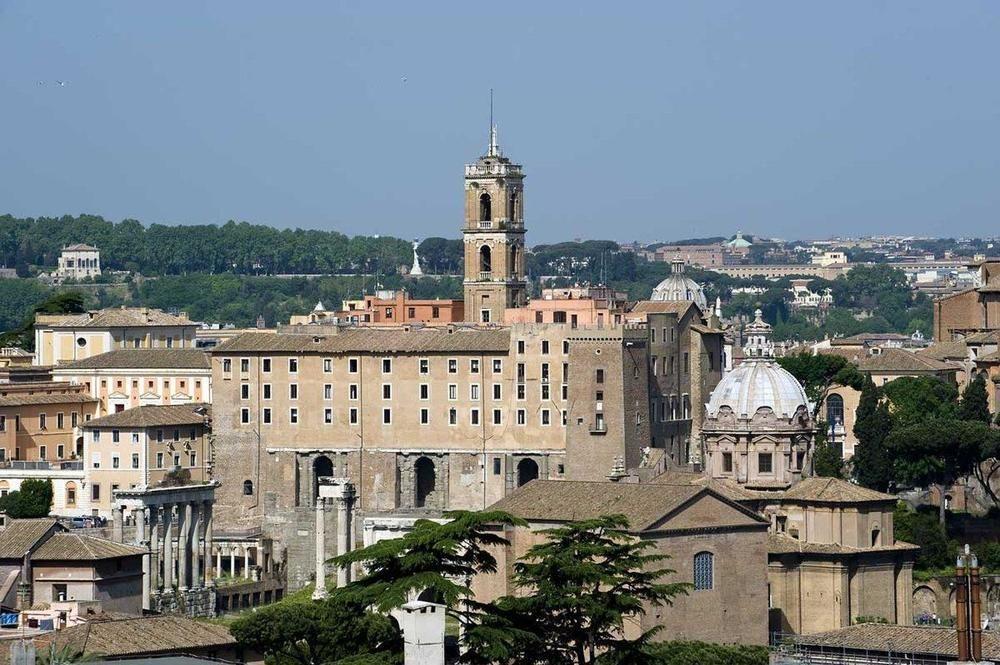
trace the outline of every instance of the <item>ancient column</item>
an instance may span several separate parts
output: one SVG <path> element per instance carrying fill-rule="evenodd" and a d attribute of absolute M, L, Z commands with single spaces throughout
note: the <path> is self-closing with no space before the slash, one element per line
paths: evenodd
<path fill-rule="evenodd" d="M 327 597 L 325 577 L 325 499 L 318 495 L 315 500 L 315 509 L 316 523 L 315 527 L 316 535 L 315 555 L 316 559 L 315 580 L 315 588 L 312 598 L 315 600 L 323 599 Z"/>
<path fill-rule="evenodd" d="M 215 576 L 219 576 L 222 571 L 222 546 L 215 546 L 215 553 L 216 561 L 215 568 L 213 572 Z"/>
<path fill-rule="evenodd" d="M 179 590 L 184 591 L 189 587 L 189 562 L 190 550 L 189 546 L 191 519 L 191 504 L 186 502 L 177 505 L 178 511 L 178 553 L 177 557 L 178 569 L 178 586 Z"/>
<path fill-rule="evenodd" d="M 163 506 L 163 514 L 162 514 L 164 526 L 163 541 L 163 587 L 167 592 L 171 592 L 174 584 L 174 562 L 173 539 L 174 526 L 173 513 L 173 504 L 168 503 Z"/>
<path fill-rule="evenodd" d="M 349 540 L 351 527 L 350 510 L 349 502 L 350 498 L 347 492 L 348 486 L 343 489 L 342 493 L 337 499 L 338 508 L 337 521 L 337 556 L 341 555 L 349 552 Z M 350 580 L 349 566 L 338 566 L 337 571 L 337 587 L 345 587 Z"/>
<path fill-rule="evenodd" d="M 193 520 L 191 528 L 191 547 L 190 551 L 191 565 L 191 575 L 190 586 L 193 588 L 201 588 L 205 585 L 202 575 L 201 558 L 202 550 L 201 531 L 203 527 L 202 502 L 197 502 L 188 504 L 193 514 Z"/>
<path fill-rule="evenodd" d="M 211 501 L 205 501 L 202 506 L 202 510 L 204 525 L 204 542 L 203 546 L 204 556 L 204 574 L 206 583 L 211 583 L 218 571 L 212 569 L 213 535 L 213 505 Z"/>
<path fill-rule="evenodd" d="M 136 520 L 136 540 L 139 545 L 145 548 L 146 552 L 142 556 L 142 569 L 143 573 L 142 584 L 142 606 L 145 611 L 151 609 L 150 605 L 151 585 L 151 558 L 147 531 L 146 508 L 141 506 L 136 510 L 132 510 Z"/>
<path fill-rule="evenodd" d="M 159 535 L 159 520 L 160 506 L 149 506 L 149 510 L 150 556 L 151 581 L 150 585 L 152 590 L 159 590 L 161 587 L 161 581 L 160 564 L 163 558 L 161 551 L 161 541 Z"/>
<path fill-rule="evenodd" d="M 123 543 L 124 539 L 123 534 L 123 517 L 121 505 L 115 505 L 112 509 L 112 540 L 117 543 Z"/>
<path fill-rule="evenodd" d="M 245 544 L 243 548 L 244 558 L 244 564 L 243 575 L 244 579 L 250 579 L 250 558 L 249 551 L 250 547 L 249 544 Z"/>
<path fill-rule="evenodd" d="M 235 556 L 235 545 L 231 544 L 229 546 L 230 570 L 230 576 L 234 578 L 236 577 L 236 573 L 235 564 L 236 561 Z"/>

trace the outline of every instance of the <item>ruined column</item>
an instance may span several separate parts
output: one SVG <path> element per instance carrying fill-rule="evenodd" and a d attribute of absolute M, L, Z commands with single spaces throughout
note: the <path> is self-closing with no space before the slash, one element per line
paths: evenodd
<path fill-rule="evenodd" d="M 202 550 L 201 531 L 203 527 L 202 502 L 188 504 L 190 510 L 193 514 L 193 520 L 191 528 L 190 559 L 191 557 L 191 575 L 190 586 L 193 588 L 202 588 L 204 585 L 204 580 L 202 576 L 201 557 Z"/>
<path fill-rule="evenodd" d="M 249 553 L 250 545 L 246 543 L 243 548 L 244 560 L 244 564 L 243 575 L 244 579 L 250 579 L 250 557 Z"/>
<path fill-rule="evenodd" d="M 316 601 L 327 597 L 325 578 L 325 561 L 326 557 L 325 548 L 325 499 L 318 495 L 315 500 L 316 534 L 316 551 L 315 588 L 312 598 Z"/>
<path fill-rule="evenodd" d="M 183 591 L 188 589 L 190 585 L 189 570 L 190 546 L 189 546 L 192 517 L 191 510 L 191 505 L 188 501 L 178 505 L 178 585 L 179 590 Z"/>
<path fill-rule="evenodd" d="M 231 544 L 229 546 L 230 570 L 230 575 L 233 579 L 236 577 L 235 560 L 235 545 Z"/>
<path fill-rule="evenodd" d="M 117 543 L 123 543 L 124 539 L 123 532 L 123 517 L 121 505 L 115 505 L 112 509 L 112 540 Z"/>
<path fill-rule="evenodd" d="M 136 542 L 146 550 L 142 557 L 142 569 L 143 573 L 142 584 L 142 606 L 145 611 L 151 609 L 150 605 L 151 585 L 151 558 L 147 531 L 146 508 L 141 506 L 136 510 L 132 510 L 136 520 Z"/>
<path fill-rule="evenodd" d="M 346 482 L 341 488 L 341 495 L 337 498 L 338 508 L 337 535 L 337 555 L 343 555 L 350 551 L 351 547 L 352 519 L 352 507 L 355 495 L 353 486 Z M 350 566 L 339 566 L 337 572 L 337 587 L 344 587 L 350 582 Z"/>
<path fill-rule="evenodd" d="M 207 584 L 211 583 L 218 571 L 212 569 L 213 537 L 213 505 L 211 501 L 204 501 L 202 507 L 202 511 L 204 523 L 204 541 L 203 545 L 204 557 L 204 576 Z"/>
<path fill-rule="evenodd" d="M 220 576 L 222 569 L 222 546 L 215 546 L 215 555 L 216 559 L 215 570 L 213 571 L 215 576 Z"/>
<path fill-rule="evenodd" d="M 174 583 L 174 562 L 173 539 L 174 524 L 173 515 L 173 504 L 168 503 L 163 506 L 163 514 L 162 514 L 164 526 L 163 541 L 163 588 L 168 592 L 172 591 Z"/>
<path fill-rule="evenodd" d="M 160 506 L 149 506 L 150 557 L 151 582 L 150 585 L 152 590 L 159 590 L 161 587 L 160 563 L 163 558 L 161 551 L 161 541 L 159 536 Z"/>

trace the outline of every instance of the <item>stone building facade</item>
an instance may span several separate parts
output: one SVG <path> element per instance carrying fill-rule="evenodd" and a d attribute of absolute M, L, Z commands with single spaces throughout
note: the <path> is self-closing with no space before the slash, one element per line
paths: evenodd
<path fill-rule="evenodd" d="M 62 248 L 54 276 L 58 279 L 80 279 L 96 277 L 101 275 L 100 253 L 98 248 L 87 244 L 73 244 Z"/>
<path fill-rule="evenodd" d="M 1000 329 L 1000 262 L 985 262 L 978 265 L 978 286 L 935 300 L 933 304 L 934 338 L 935 342 L 949 342 L 979 332 Z"/>

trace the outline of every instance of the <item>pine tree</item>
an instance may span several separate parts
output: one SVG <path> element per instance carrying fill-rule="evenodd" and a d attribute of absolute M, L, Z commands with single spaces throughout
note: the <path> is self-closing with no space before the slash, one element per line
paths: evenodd
<path fill-rule="evenodd" d="M 862 390 L 853 430 L 858 441 L 853 460 L 853 474 L 856 481 L 863 486 L 883 492 L 887 491 L 892 481 L 892 460 L 886 447 L 885 440 L 892 430 L 892 421 L 887 402 L 881 401 L 879 390 L 868 376 Z"/>
<path fill-rule="evenodd" d="M 991 422 L 985 378 L 979 373 L 973 380 L 968 383 L 963 392 L 958 411 L 958 418 L 962 420 L 983 422 L 988 424 Z"/>

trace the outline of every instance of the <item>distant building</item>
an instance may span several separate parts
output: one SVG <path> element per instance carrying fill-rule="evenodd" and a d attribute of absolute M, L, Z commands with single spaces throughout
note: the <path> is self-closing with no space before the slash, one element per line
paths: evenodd
<path fill-rule="evenodd" d="M 723 247 L 721 243 L 703 245 L 664 245 L 653 251 L 651 260 L 661 262 L 672 262 L 676 260 L 682 261 L 690 265 L 711 269 L 724 264 Z"/>
<path fill-rule="evenodd" d="M 85 393 L 83 387 L 54 383 L 41 384 L 4 384 L 0 394 L 0 463 L 11 460 L 30 461 L 55 461 L 74 459 L 82 452 L 79 427 L 97 413 L 98 401 Z"/>
<path fill-rule="evenodd" d="M 167 348 L 188 348 L 194 346 L 197 324 L 189 320 L 185 313 L 171 314 L 158 309 L 121 307 L 86 312 L 79 314 L 35 314 L 35 364 L 46 366 L 84 359 L 116 349 Z"/>
<path fill-rule="evenodd" d="M 462 300 L 448 299 L 411 299 L 406 291 L 380 290 L 359 300 L 344 300 L 340 310 L 327 310 L 321 300 L 308 315 L 292 315 L 289 322 L 291 326 L 314 324 L 361 324 L 398 325 L 418 323 L 435 324 L 458 322 L 463 320 L 464 305 Z"/>
<path fill-rule="evenodd" d="M 683 261 L 674 259 L 671 264 L 671 274 L 663 280 L 654 288 L 650 297 L 650 301 L 692 301 L 704 312 L 708 311 L 706 298 L 703 288 L 695 281 L 685 275 L 685 265 Z"/>
<path fill-rule="evenodd" d="M 842 251 L 826 251 L 811 258 L 811 263 L 815 265 L 828 266 L 848 263 L 848 258 L 846 253 Z"/>
<path fill-rule="evenodd" d="M 62 248 L 54 276 L 59 279 L 75 279 L 92 278 L 101 275 L 100 254 L 98 248 L 85 244 L 74 244 Z"/>
<path fill-rule="evenodd" d="M 808 287 L 809 283 L 813 280 L 802 278 L 791 280 L 791 287 L 789 290 L 792 295 L 792 307 L 796 309 L 825 309 L 832 305 L 833 301 L 832 291 L 828 288 L 824 289 L 822 293 L 812 292 Z"/>
<path fill-rule="evenodd" d="M 606 287 L 545 288 L 540 298 L 534 298 L 523 307 L 509 308 L 504 311 L 503 323 L 508 326 L 517 323 L 561 323 L 568 324 L 572 327 L 602 327 L 621 324 L 623 314 L 626 309 L 626 294 Z"/>
<path fill-rule="evenodd" d="M 979 265 L 979 286 L 946 296 L 934 301 L 934 340 L 938 342 L 946 342 L 955 340 L 973 333 L 1000 329 L 1000 261 L 988 261 Z"/>

